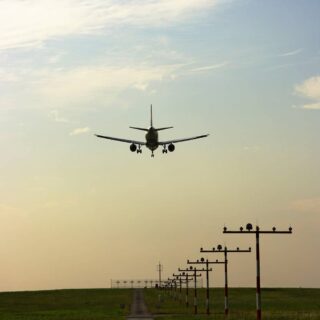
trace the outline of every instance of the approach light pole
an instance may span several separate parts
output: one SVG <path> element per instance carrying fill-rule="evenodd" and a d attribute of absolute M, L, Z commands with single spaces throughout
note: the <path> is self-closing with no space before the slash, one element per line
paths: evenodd
<path fill-rule="evenodd" d="M 163 270 L 163 266 L 159 261 L 159 264 L 157 266 L 157 270 L 159 273 L 159 288 L 161 288 L 161 273 Z"/>
<path fill-rule="evenodd" d="M 189 281 L 193 280 L 192 276 L 189 275 L 188 272 L 183 272 L 179 274 L 173 274 L 175 277 L 180 279 L 180 288 L 182 288 L 182 284 L 185 283 L 186 285 L 186 294 L 185 299 L 186 307 L 190 306 L 189 305 L 188 297 L 189 287 Z M 180 289 L 180 301 L 182 301 L 182 294 Z"/>
<path fill-rule="evenodd" d="M 175 280 L 173 279 L 168 278 L 168 279 L 170 282 L 170 292 L 171 290 L 170 295 L 173 299 L 174 297 L 174 290 Z"/>
<path fill-rule="evenodd" d="M 174 300 L 176 300 L 177 294 L 177 280 L 175 279 L 173 280 L 174 286 Z"/>
<path fill-rule="evenodd" d="M 176 277 L 177 280 L 179 280 L 179 303 L 183 302 L 182 301 L 182 279 L 181 274 L 174 274 L 173 272 L 173 276 Z"/>
<path fill-rule="evenodd" d="M 167 282 L 166 280 L 169 295 L 172 296 L 173 283 L 173 279 L 168 277 Z"/>
<path fill-rule="evenodd" d="M 185 269 L 178 269 L 179 272 L 191 272 L 193 273 L 194 283 L 194 313 L 197 314 L 197 277 L 201 277 L 201 274 L 196 274 L 199 272 L 205 271 L 204 270 L 193 268 L 191 265 L 189 268 Z"/>
<path fill-rule="evenodd" d="M 157 270 L 159 273 L 159 282 L 158 287 L 159 291 L 158 298 L 160 304 L 161 301 L 161 290 L 160 292 L 161 288 L 161 273 L 163 270 L 163 265 L 161 265 L 160 261 L 159 264 L 157 266 Z"/>
<path fill-rule="evenodd" d="M 253 228 L 252 223 L 248 223 L 246 226 L 247 231 L 244 231 L 243 227 L 240 227 L 240 231 L 228 231 L 226 226 L 223 229 L 223 233 L 242 234 L 255 234 L 256 238 L 256 273 L 257 271 L 256 278 L 256 304 L 257 320 L 261 320 L 262 315 L 261 308 L 261 296 L 260 275 L 260 255 L 259 238 L 260 234 L 292 234 L 292 227 L 289 227 L 288 231 L 277 231 L 275 226 L 272 229 L 272 231 L 264 231 L 260 230 L 259 226 L 256 226 L 256 230 L 252 232 Z"/>
<path fill-rule="evenodd" d="M 223 264 L 226 262 L 218 261 L 219 260 L 214 261 L 210 261 L 207 259 L 201 258 L 199 262 L 199 260 L 193 262 L 188 260 L 187 261 L 188 264 L 205 264 L 206 266 L 206 268 L 201 270 L 206 272 L 206 312 L 209 316 L 210 313 L 209 300 L 209 271 L 212 271 L 212 268 L 209 269 L 209 265 L 212 264 Z"/>
<path fill-rule="evenodd" d="M 224 253 L 224 261 L 225 281 L 225 314 L 227 317 L 229 310 L 228 291 L 228 263 L 227 254 L 230 253 L 244 253 L 251 252 L 251 248 L 245 249 L 239 249 L 239 246 L 235 249 L 229 249 L 225 246 L 223 250 L 221 245 L 218 245 L 216 250 L 214 247 L 212 250 L 205 250 L 201 247 L 200 252 L 207 253 Z"/>
<path fill-rule="evenodd" d="M 188 295 L 189 289 L 189 281 L 192 281 L 193 279 L 193 278 L 189 276 L 188 272 L 182 272 L 182 275 L 186 277 L 186 298 L 185 296 L 186 307 L 189 307 Z"/>

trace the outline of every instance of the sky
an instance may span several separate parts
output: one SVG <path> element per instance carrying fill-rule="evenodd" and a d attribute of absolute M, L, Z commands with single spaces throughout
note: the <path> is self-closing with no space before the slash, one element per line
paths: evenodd
<path fill-rule="evenodd" d="M 230 247 L 254 248 L 254 236 L 222 234 L 223 226 L 234 231 L 250 222 L 264 230 L 293 228 L 293 235 L 261 235 L 261 282 L 264 287 L 319 287 L 320 166 L 319 126 L 320 122 L 320 2 L 293 0 L 63 0 L 1 0 L 0 5 L 0 189 L 0 257 L 0 291 L 108 287 L 111 279 L 157 279 L 156 265 L 160 260 L 164 267 L 163 277 L 168 277 L 180 267 L 186 267 L 186 260 L 201 258 L 200 247 L 211 248 L 220 244 Z M 131 153 L 127 144 L 98 139 L 93 134 L 100 134 L 142 140 L 143 132 L 132 130 L 129 126 L 148 127 L 150 103 L 154 106 L 154 126 L 171 126 L 175 129 L 160 132 L 160 139 L 181 138 L 210 133 L 208 138 L 176 145 L 175 152 L 163 155 L 160 148 L 151 159 L 149 150 L 144 149 L 142 154 Z M 253 254 L 232 255 L 229 260 L 229 286 L 255 286 L 255 258 Z M 216 266 L 212 285 L 223 286 L 223 267 Z M 207 255 L 212 260 L 220 257 Z"/>

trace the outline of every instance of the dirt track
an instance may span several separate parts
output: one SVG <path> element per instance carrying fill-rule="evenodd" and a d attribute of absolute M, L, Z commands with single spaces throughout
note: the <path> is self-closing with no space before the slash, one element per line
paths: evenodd
<path fill-rule="evenodd" d="M 137 320 L 141 319 L 146 320 L 153 320 L 152 316 L 150 314 L 147 309 L 146 305 L 144 301 L 143 290 L 141 289 L 136 289 L 133 295 L 133 299 L 131 307 L 131 313 L 127 318 L 127 319 L 132 320 Z"/>

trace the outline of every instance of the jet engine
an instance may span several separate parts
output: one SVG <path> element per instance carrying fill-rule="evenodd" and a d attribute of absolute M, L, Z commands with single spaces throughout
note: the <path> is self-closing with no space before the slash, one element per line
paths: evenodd
<path fill-rule="evenodd" d="M 175 148 L 174 144 L 170 143 L 172 144 L 169 144 L 168 149 L 171 153 L 172 152 L 176 149 Z"/>
<path fill-rule="evenodd" d="M 137 147 L 133 142 L 130 146 L 130 148 L 131 152 L 135 152 L 137 149 Z"/>

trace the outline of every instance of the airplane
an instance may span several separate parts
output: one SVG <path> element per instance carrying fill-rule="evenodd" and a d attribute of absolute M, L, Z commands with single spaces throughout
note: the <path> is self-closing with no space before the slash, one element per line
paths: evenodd
<path fill-rule="evenodd" d="M 142 153 L 141 146 L 145 146 L 151 150 L 151 157 L 154 157 L 154 152 L 159 146 L 163 147 L 162 153 L 164 154 L 168 152 L 173 152 L 175 149 L 175 143 L 193 140 L 207 137 L 210 134 L 201 135 L 188 138 L 168 140 L 166 141 L 158 141 L 158 131 L 165 130 L 173 128 L 172 126 L 168 127 L 155 128 L 153 125 L 152 104 L 150 110 L 150 126 L 147 130 L 147 128 L 134 127 L 130 126 L 129 128 L 144 131 L 146 132 L 145 141 L 139 141 L 131 139 L 125 139 L 114 137 L 95 134 L 96 137 L 101 138 L 117 141 L 128 143 L 130 143 L 130 148 L 131 152 L 137 152 L 137 154 Z"/>

